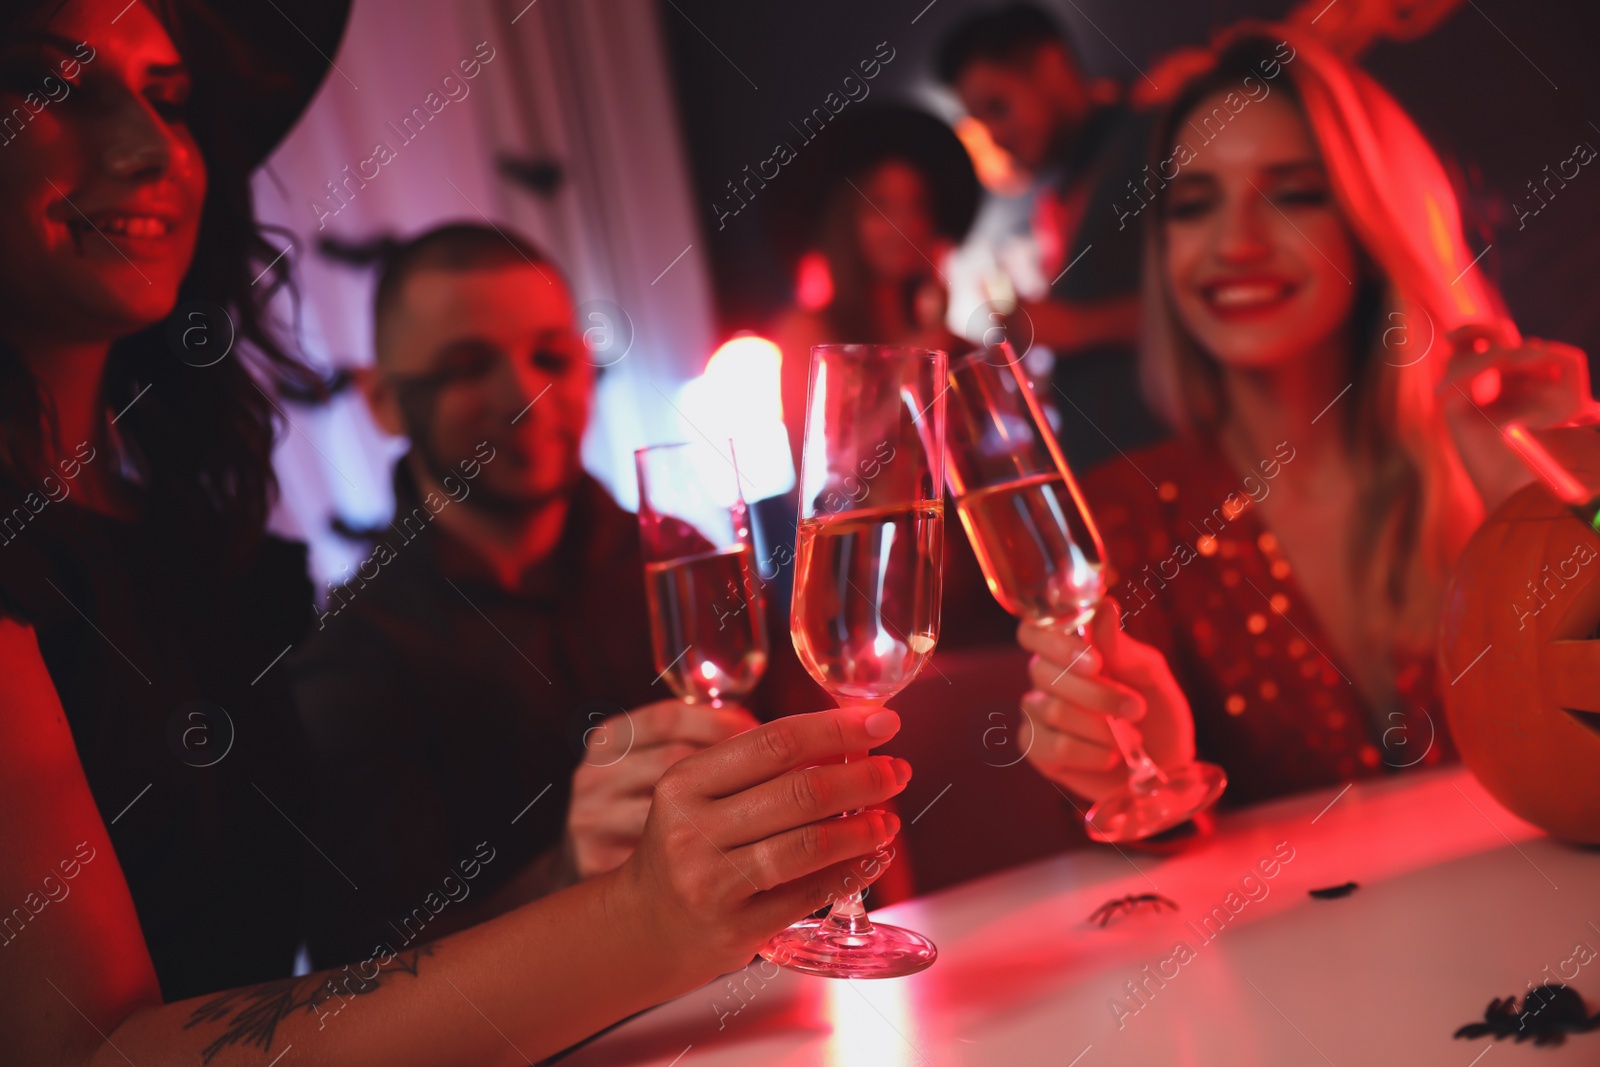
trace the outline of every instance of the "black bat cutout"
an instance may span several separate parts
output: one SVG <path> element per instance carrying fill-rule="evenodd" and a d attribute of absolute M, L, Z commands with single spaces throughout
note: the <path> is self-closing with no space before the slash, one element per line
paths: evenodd
<path fill-rule="evenodd" d="M 1151 893 L 1139 895 L 1130 895 L 1108 901 L 1093 912 L 1087 919 L 1092 922 L 1097 920 L 1102 928 L 1106 927 L 1115 916 L 1121 913 L 1130 912 L 1136 907 L 1143 904 L 1152 905 L 1157 912 L 1164 906 L 1174 911 L 1178 910 L 1176 903 L 1164 897 Z"/>
<path fill-rule="evenodd" d="M 1359 888 L 1359 884 L 1352 880 L 1341 885 L 1319 888 L 1315 888 L 1308 890 L 1310 896 L 1317 899 L 1335 899 L 1347 896 Z"/>
<path fill-rule="evenodd" d="M 1484 1014 L 1484 1021 L 1463 1025 L 1452 1036 L 1469 1040 L 1491 1034 L 1495 1039 L 1513 1037 L 1517 1043 L 1532 1039 L 1536 1046 L 1561 1046 L 1569 1034 L 1584 1033 L 1600 1029 L 1600 1013 L 1589 1016 L 1582 997 L 1574 990 L 1560 983 L 1545 982 L 1541 988 L 1530 990 L 1519 1010 L 1515 996 L 1491 1000 Z"/>

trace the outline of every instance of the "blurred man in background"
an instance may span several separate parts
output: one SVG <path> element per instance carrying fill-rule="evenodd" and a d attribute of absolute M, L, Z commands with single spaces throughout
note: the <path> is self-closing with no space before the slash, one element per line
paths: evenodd
<path fill-rule="evenodd" d="M 1143 403 L 1137 384 L 1136 354 L 1142 227 L 1127 185 L 1142 181 L 1150 126 L 1111 84 L 1087 81 L 1067 37 L 1049 14 L 1032 4 L 1019 3 L 978 14 L 952 29 L 938 55 L 938 77 L 959 95 L 966 109 L 1021 168 L 1041 179 L 1035 198 L 1034 227 L 1045 277 L 1052 279 L 1046 300 L 1022 301 L 1006 326 L 1014 344 L 1038 343 L 1051 348 L 1057 358 L 1051 399 L 1062 416 L 1061 437 L 1070 462 L 1080 470 L 1124 450 L 1159 439 L 1165 432 Z"/>
<path fill-rule="evenodd" d="M 395 470 L 396 517 L 342 587 L 330 591 L 310 645 L 296 663 L 297 698 L 314 747 L 322 785 L 321 816 L 308 834 L 338 870 L 321 867 L 312 900 L 312 954 L 318 967 L 367 958 L 378 942 L 430 940 L 622 863 L 639 838 L 659 775 L 677 759 L 755 725 L 736 705 L 714 710 L 665 699 L 653 665 L 637 523 L 579 465 L 597 373 L 576 327 L 572 297 L 559 268 L 530 243 L 486 226 L 452 224 L 403 245 L 384 268 L 375 299 L 376 366 L 360 382 L 379 426 L 411 443 Z"/>

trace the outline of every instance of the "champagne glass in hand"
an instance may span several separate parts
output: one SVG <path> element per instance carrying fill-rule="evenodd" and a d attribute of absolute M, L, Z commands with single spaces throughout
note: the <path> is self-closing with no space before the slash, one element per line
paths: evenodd
<path fill-rule="evenodd" d="M 1087 627 L 1105 592 L 1103 549 L 1095 525 L 1009 343 L 1004 342 L 969 353 L 949 369 L 948 473 L 958 511 L 994 596 L 1007 611 L 1032 623 L 1073 628 L 1087 641 Z M 1107 842 L 1139 840 L 1176 826 L 1213 803 L 1227 786 L 1222 768 L 1198 761 L 1166 772 L 1147 755 L 1136 726 L 1114 715 L 1106 721 L 1131 774 L 1127 786 L 1097 801 L 1085 817 L 1090 837 Z"/>
<path fill-rule="evenodd" d="M 722 701 L 747 695 L 762 678 L 769 655 L 761 582 L 757 576 L 748 508 L 743 499 L 731 440 L 725 454 L 707 443 L 670 444 L 641 449 L 635 453 L 640 493 L 639 516 L 655 665 L 673 692 L 683 701 L 721 707 Z"/>
<path fill-rule="evenodd" d="M 826 345 L 813 348 L 802 454 L 792 635 L 799 658 L 813 678 L 841 704 L 882 704 L 912 681 L 933 652 L 938 637 L 943 526 L 943 448 L 946 359 L 943 351 L 871 345 Z M 844 886 L 826 918 L 803 920 L 772 940 L 760 952 L 768 960 L 814 975 L 842 978 L 895 977 L 919 971 L 933 963 L 937 949 L 926 937 L 906 929 L 869 922 L 858 887 Z"/>

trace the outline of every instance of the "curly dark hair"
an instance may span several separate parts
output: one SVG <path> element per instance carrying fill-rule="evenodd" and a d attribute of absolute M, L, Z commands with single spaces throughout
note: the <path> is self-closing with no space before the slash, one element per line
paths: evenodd
<path fill-rule="evenodd" d="M 252 557 L 277 488 L 270 460 L 279 414 L 269 393 L 284 385 L 315 393 L 321 381 L 273 335 L 265 308 L 275 295 L 287 289 L 294 296 L 287 258 L 265 238 L 255 219 L 250 179 L 254 163 L 230 103 L 239 61 L 227 30 L 197 0 L 145 0 L 169 32 L 195 85 L 186 119 L 208 168 L 208 185 L 194 257 L 179 291 L 178 308 L 195 299 L 221 306 L 232 319 L 236 340 L 233 355 L 203 369 L 185 363 L 168 345 L 168 322 L 157 323 L 113 343 L 101 380 L 102 405 L 108 411 L 120 411 L 148 387 L 147 394 L 118 421 L 117 430 L 139 474 L 145 511 L 226 566 Z M 0 473 L 27 482 L 43 471 L 46 436 L 54 433 L 55 413 L 19 354 L 0 341 Z M 46 23 L 64 0 L 35 0 L 7 5 L 0 32 L 8 35 Z"/>

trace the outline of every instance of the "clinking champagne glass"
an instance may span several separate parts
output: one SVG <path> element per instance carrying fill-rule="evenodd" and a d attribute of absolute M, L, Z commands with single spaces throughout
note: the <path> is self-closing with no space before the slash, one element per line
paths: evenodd
<path fill-rule="evenodd" d="M 956 360 L 949 369 L 948 473 L 958 512 L 980 562 L 991 592 L 1008 612 L 1035 624 L 1072 628 L 1087 641 L 1087 628 L 1105 592 L 1103 547 L 1096 527 L 1009 343 L 1001 341 Z M 1129 784 L 1092 805 L 1085 818 L 1089 837 L 1104 842 L 1137 841 L 1178 825 L 1216 801 L 1227 785 L 1222 768 L 1198 761 L 1166 772 L 1147 755 L 1135 724 L 1108 716 L 1110 731 L 1129 769 Z"/>
<path fill-rule="evenodd" d="M 944 396 L 947 361 L 943 351 L 871 345 L 828 345 L 813 347 L 802 454 L 795 579 L 791 631 L 797 654 L 811 676 L 841 704 L 883 704 L 911 682 L 930 658 L 937 641 L 942 577 Z M 803 920 L 772 939 L 760 952 L 768 960 L 807 973 L 834 978 L 885 978 L 910 974 L 930 966 L 938 950 L 920 933 L 869 921 L 858 889 L 846 884 L 826 917 Z"/>
<path fill-rule="evenodd" d="M 706 443 L 670 444 L 641 449 L 635 453 L 640 493 L 639 517 L 655 666 L 674 693 L 687 703 L 720 706 L 724 700 L 745 696 L 760 682 L 769 658 L 762 585 L 757 576 L 749 514 L 742 495 L 732 441 L 724 452 Z"/>

